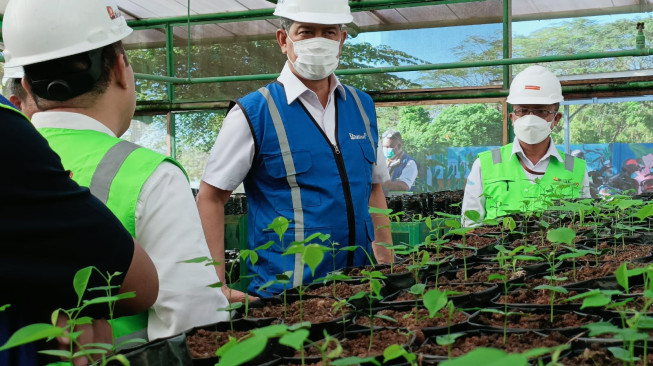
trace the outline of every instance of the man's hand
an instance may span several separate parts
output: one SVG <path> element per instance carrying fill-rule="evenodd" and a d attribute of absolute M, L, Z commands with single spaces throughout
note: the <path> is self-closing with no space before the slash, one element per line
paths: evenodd
<path fill-rule="evenodd" d="M 83 346 L 83 345 L 95 343 L 112 344 L 112 329 L 108 322 L 104 319 L 98 319 L 89 324 L 79 325 L 75 327 L 74 332 L 82 332 L 77 339 L 78 343 Z M 69 350 L 71 339 L 63 337 L 58 337 L 57 341 L 61 350 Z M 88 357 L 78 357 L 73 360 L 73 366 L 85 366 L 90 364 Z M 69 318 L 63 313 L 59 313 L 57 321 L 57 326 L 64 328 Z M 92 358 L 95 360 L 99 359 L 102 355 L 96 355 Z M 79 346 L 74 346 L 74 352 L 79 351 Z"/>
<path fill-rule="evenodd" d="M 238 302 L 245 303 L 246 297 L 247 297 L 249 302 L 252 302 L 257 300 L 260 298 L 245 294 L 245 293 L 238 290 L 228 288 L 228 287 L 223 285 L 222 290 L 224 294 L 227 298 L 229 302 L 229 303 L 233 303 Z"/>

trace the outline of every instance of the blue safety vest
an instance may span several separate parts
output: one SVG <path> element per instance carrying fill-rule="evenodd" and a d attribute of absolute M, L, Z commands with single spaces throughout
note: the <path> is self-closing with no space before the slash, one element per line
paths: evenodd
<path fill-rule="evenodd" d="M 414 161 L 414 159 L 410 156 L 404 153 L 403 152 L 402 158 L 401 156 L 400 163 L 393 169 L 391 169 L 391 181 L 394 181 L 398 179 L 402 174 L 404 169 L 410 161 Z M 412 192 L 414 189 L 414 184 L 407 190 Z"/>
<path fill-rule="evenodd" d="M 259 255 L 259 261 L 254 265 L 247 261 L 249 272 L 254 275 L 248 289 L 250 293 L 265 297 L 280 293 L 285 286 L 278 284 L 259 292 L 259 287 L 287 271 L 293 271 L 290 287 L 305 285 L 335 269 L 368 264 L 368 255 L 373 256 L 371 246 L 374 236 L 374 229 L 369 211 L 369 199 L 372 187 L 372 171 L 375 163 L 378 135 L 373 102 L 369 96 L 349 86 L 345 86 L 345 95 L 334 93 L 336 112 L 336 144 L 332 145 L 326 135 L 313 119 L 298 99 L 288 105 L 284 87 L 276 81 L 237 101 L 249 121 L 255 141 L 255 158 L 244 183 L 248 204 L 248 248 L 253 249 L 272 241 L 276 244 Z M 335 249 L 327 253 L 312 276 L 309 266 L 303 266 L 298 255 L 282 255 L 292 242 L 300 242 L 317 232 L 330 235 L 329 242 L 311 241 Z M 291 221 L 281 244 L 276 233 L 266 228 L 279 215 Z M 337 251 L 342 247 L 355 245 L 361 248 L 354 251 Z M 303 272 L 303 278 L 296 275 Z"/>

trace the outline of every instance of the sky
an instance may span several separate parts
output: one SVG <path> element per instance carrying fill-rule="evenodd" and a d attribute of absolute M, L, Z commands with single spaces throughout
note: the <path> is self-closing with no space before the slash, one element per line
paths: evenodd
<path fill-rule="evenodd" d="M 425 60 L 429 63 L 455 62 L 459 59 L 449 51 L 466 41 L 468 37 L 475 35 L 497 34 L 501 36 L 502 24 L 484 24 L 478 25 L 436 28 L 362 33 L 355 38 L 348 40 L 352 43 L 368 42 L 374 45 L 388 45 L 392 48 Z M 513 22 L 513 37 L 522 36 L 527 36 L 533 32 L 557 24 L 567 19 L 554 19 L 552 20 L 542 20 L 518 22 Z M 624 14 L 588 17 L 586 18 L 608 23 L 623 19 L 631 19 L 641 16 L 641 12 L 633 14 Z"/>

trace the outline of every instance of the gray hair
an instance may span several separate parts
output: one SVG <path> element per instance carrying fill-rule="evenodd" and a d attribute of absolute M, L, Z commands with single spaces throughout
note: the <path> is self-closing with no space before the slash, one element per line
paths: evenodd
<path fill-rule="evenodd" d="M 295 22 L 294 20 L 288 18 L 280 17 L 280 25 L 283 30 L 288 31 Z M 345 24 L 339 24 L 339 27 L 341 31 L 345 28 Z"/>

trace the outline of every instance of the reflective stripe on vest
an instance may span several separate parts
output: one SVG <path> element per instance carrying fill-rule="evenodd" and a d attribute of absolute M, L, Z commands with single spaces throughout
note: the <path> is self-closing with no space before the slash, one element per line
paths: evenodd
<path fill-rule="evenodd" d="M 295 241 L 300 242 L 305 239 L 304 220 L 301 196 L 301 189 L 297 183 L 295 173 L 296 173 L 295 166 L 284 126 L 277 107 L 268 89 L 263 87 L 258 90 L 265 97 L 277 135 L 283 161 L 287 174 L 287 179 L 291 192 L 295 226 Z M 301 284 L 303 277 L 303 266 L 301 262 L 301 256 L 298 252 L 295 256 L 295 262 L 293 276 L 293 287 L 297 287 Z"/>
<path fill-rule="evenodd" d="M 109 149 L 98 165 L 94 173 L 89 186 L 91 193 L 99 199 L 102 203 L 106 204 L 108 199 L 110 187 L 116 175 L 129 155 L 135 150 L 141 147 L 128 141 L 121 141 Z"/>
<path fill-rule="evenodd" d="M 353 96 L 355 100 L 360 112 L 364 122 L 368 137 L 374 152 L 375 160 L 377 155 L 377 146 L 375 146 L 373 138 L 371 132 L 370 121 L 368 116 L 364 109 L 361 101 L 355 89 L 352 86 L 346 85 L 345 86 L 350 92 Z M 375 164 L 376 166 L 376 161 Z"/>

